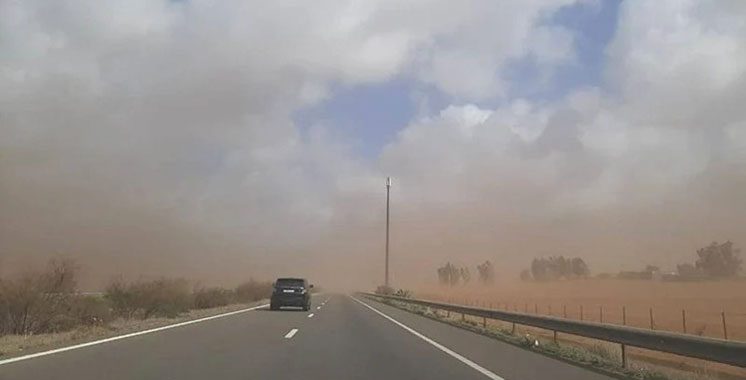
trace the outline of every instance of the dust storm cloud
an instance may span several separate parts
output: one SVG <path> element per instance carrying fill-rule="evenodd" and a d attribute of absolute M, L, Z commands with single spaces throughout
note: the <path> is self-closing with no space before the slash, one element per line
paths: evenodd
<path fill-rule="evenodd" d="M 605 47 L 601 83 L 580 86 L 551 101 L 514 97 L 509 69 L 516 60 L 530 59 L 549 81 L 561 67 L 578 64 L 577 35 L 562 25 L 549 25 L 541 18 L 575 2 L 519 1 L 510 9 L 475 0 L 457 8 L 449 1 L 416 2 L 405 6 L 382 1 L 343 6 L 331 0 L 296 6 L 244 2 L 6 2 L 0 4 L 0 270 L 6 275 L 63 254 L 81 262 L 88 286 L 98 286 L 114 276 L 183 276 L 208 282 L 231 283 L 250 277 L 268 278 L 283 274 L 306 275 L 327 286 L 364 288 L 380 282 L 383 260 L 384 177 L 392 175 L 392 276 L 402 286 L 433 280 L 435 267 L 448 260 L 470 265 L 490 258 L 503 276 L 513 276 L 535 256 L 559 254 L 585 257 L 594 272 L 654 264 L 670 268 L 710 241 L 730 239 L 746 245 L 746 112 L 746 28 L 738 21 L 742 3 L 623 2 L 612 39 Z M 420 86 L 418 114 L 374 158 L 364 157 L 342 126 L 304 125 L 295 119 L 299 110 L 321 105 L 341 88 L 379 84 L 402 78 Z M 426 100 L 428 91 L 440 94 L 450 105 L 433 110 Z"/>

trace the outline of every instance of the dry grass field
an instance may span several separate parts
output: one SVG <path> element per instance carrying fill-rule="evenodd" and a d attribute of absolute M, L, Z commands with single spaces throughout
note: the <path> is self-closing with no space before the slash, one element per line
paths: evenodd
<path fill-rule="evenodd" d="M 578 319 L 584 320 L 608 323 L 624 324 L 644 328 L 650 328 L 652 315 L 653 329 L 680 332 L 718 338 L 746 341 L 746 281 L 671 282 L 605 279 L 580 280 L 545 282 L 523 282 L 499 283 L 489 287 L 471 286 L 443 287 L 420 289 L 417 296 L 429 299 L 518 311 Z M 684 369 L 703 368 L 718 378 L 746 378 L 746 370 L 641 350 L 630 350 L 630 357 L 651 363 Z M 566 341 L 589 345 L 586 339 L 573 337 L 563 337 Z M 723 326 L 723 314 L 725 318 L 725 330 Z"/>
<path fill-rule="evenodd" d="M 517 311 L 564 316 L 566 310 L 567 318 L 582 319 L 587 320 L 623 324 L 623 310 L 626 310 L 626 325 L 649 328 L 651 307 L 653 313 L 653 328 L 661 330 L 684 332 L 683 310 L 686 318 L 686 332 L 709 337 L 725 338 L 721 314 L 725 314 L 728 339 L 746 341 L 746 281 L 678 282 L 661 282 L 657 281 L 588 279 L 584 280 L 545 282 L 502 283 L 489 287 L 464 287 L 428 289 L 418 293 L 429 297 L 461 303 L 467 302 Z"/>

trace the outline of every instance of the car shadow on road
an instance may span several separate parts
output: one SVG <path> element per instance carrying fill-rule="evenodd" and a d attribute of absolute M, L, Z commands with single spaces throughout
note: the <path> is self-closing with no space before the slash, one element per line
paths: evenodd
<path fill-rule="evenodd" d="M 288 308 L 282 308 L 278 310 L 270 310 L 269 308 L 265 308 L 259 309 L 256 311 L 267 312 L 306 312 L 306 311 L 299 307 L 295 308 L 286 307 Z"/>

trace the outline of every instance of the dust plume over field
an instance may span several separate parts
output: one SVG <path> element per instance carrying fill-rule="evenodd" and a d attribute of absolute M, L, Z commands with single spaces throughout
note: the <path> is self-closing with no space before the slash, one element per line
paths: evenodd
<path fill-rule="evenodd" d="M 584 256 L 593 272 L 635 269 L 650 263 L 670 270 L 679 262 L 692 260 L 696 249 L 712 241 L 734 240 L 738 246 L 746 246 L 746 111 L 741 104 L 746 95 L 746 30 L 738 17 L 741 5 L 623 2 L 615 15 L 615 29 L 599 52 L 595 82 L 581 82 L 560 91 L 555 87 L 573 66 L 586 70 L 577 29 L 544 20 L 568 7 L 593 7 L 585 2 L 518 2 L 508 11 L 486 0 L 458 10 L 448 1 L 420 2 L 391 12 L 387 5 L 343 8 L 331 3 L 287 7 L 230 1 L 210 7 L 200 2 L 45 3 L 31 1 L 0 4 L 0 232 L 0 275 L 10 275 L 59 255 L 76 258 L 83 267 L 85 286 L 98 287 L 114 276 L 179 276 L 226 285 L 253 276 L 304 275 L 328 287 L 365 289 L 381 282 L 383 270 L 384 177 L 392 175 L 392 274 L 396 286 L 415 287 L 435 278 L 435 268 L 447 261 L 472 266 L 489 258 L 502 278 L 512 278 L 537 255 Z M 391 85 L 402 81 L 410 116 L 399 125 L 359 130 L 354 112 L 351 122 L 303 118 L 304 111 L 324 108 L 352 89 Z M 529 61 L 541 80 L 513 78 L 516 62 Z M 383 97 L 368 102 L 383 104 L 380 114 L 391 112 Z M 667 38 L 659 39 L 647 32 L 654 28 Z"/>

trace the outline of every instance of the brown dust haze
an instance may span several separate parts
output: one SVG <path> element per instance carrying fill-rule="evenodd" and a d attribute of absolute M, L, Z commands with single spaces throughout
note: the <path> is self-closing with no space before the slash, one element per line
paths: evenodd
<path fill-rule="evenodd" d="M 614 30 L 599 51 L 601 60 L 592 67 L 578 54 L 579 33 L 563 25 L 546 26 L 543 20 L 569 4 L 518 1 L 514 7 L 502 8 L 487 0 L 456 10 L 450 1 L 431 1 L 391 10 L 381 2 L 364 9 L 338 7 L 328 2 L 290 6 L 228 2 L 208 8 L 198 3 L 151 2 L 114 11 L 105 4 L 10 2 L 0 3 L 0 275 L 8 276 L 42 265 L 49 257 L 70 256 L 82 266 L 84 288 L 97 289 L 114 277 L 183 277 L 213 284 L 233 284 L 251 277 L 304 276 L 325 288 L 368 289 L 383 279 L 385 177 L 393 176 L 391 230 L 392 279 L 397 287 L 413 287 L 436 282 L 436 268 L 448 261 L 472 267 L 486 259 L 495 263 L 499 277 L 512 279 L 538 255 L 582 256 L 594 273 L 638 269 L 650 264 L 673 270 L 677 263 L 694 260 L 696 249 L 715 241 L 733 240 L 738 248 L 746 245 L 746 28 L 737 18 L 743 6 L 725 2 L 699 6 L 628 1 L 621 3 Z M 354 91 L 396 83 L 408 83 L 397 106 L 408 110 L 404 121 L 384 123 L 350 105 L 328 111 L 335 99 L 367 104 L 380 116 L 395 112 L 386 94 L 359 99 Z M 598 77 L 559 91 L 550 91 L 574 64 Z M 542 76 L 518 80 L 510 76 L 512 65 L 523 60 L 534 60 Z"/>

